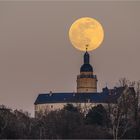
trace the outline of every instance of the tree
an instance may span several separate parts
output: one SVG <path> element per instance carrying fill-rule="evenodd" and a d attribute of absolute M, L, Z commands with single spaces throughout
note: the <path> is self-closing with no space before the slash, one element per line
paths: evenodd
<path fill-rule="evenodd" d="M 109 121 L 106 110 L 105 109 L 101 104 L 100 104 L 96 106 L 91 108 L 86 116 L 86 123 L 89 124 L 94 124 L 102 126 L 107 126 L 109 122 Z"/>
<path fill-rule="evenodd" d="M 76 108 L 73 104 L 68 104 L 64 106 L 63 110 L 65 110 L 73 112 L 78 112 L 80 110 L 77 106 Z"/>
<path fill-rule="evenodd" d="M 88 125 L 87 124 L 77 127 L 77 130 L 76 128 L 73 134 L 72 133 L 72 138 L 77 139 L 111 139 L 112 137 L 112 135 L 110 135 L 107 129 L 101 126 L 97 125 Z"/>
<path fill-rule="evenodd" d="M 13 130 L 13 126 L 17 125 L 16 124 L 16 123 L 15 119 L 14 114 L 13 114 L 11 109 L 7 108 L 6 107 L 2 105 L 1 107 L 0 105 L 0 138 L 6 139 L 11 138 L 17 138 L 17 134 L 15 130 L 14 128 Z"/>
<path fill-rule="evenodd" d="M 124 90 L 120 93 L 119 92 L 120 96 L 116 104 L 112 106 L 110 104 L 108 109 L 110 113 L 111 126 L 113 137 L 114 139 L 123 138 L 127 135 L 125 134 L 134 128 L 134 126 L 138 127 L 137 126 L 138 108 L 139 90 L 138 91 L 139 87 L 136 91 L 136 83 L 139 85 L 137 82 L 130 82 L 129 80 L 126 80 L 126 78 L 123 78 L 119 80 L 120 86 L 123 87 Z M 135 135 L 133 132 L 133 137 L 135 137 L 134 134 L 135 136 L 137 132 L 135 132 Z M 135 130 L 137 130 L 136 128 Z"/>
<path fill-rule="evenodd" d="M 71 138 L 72 134 L 76 129 L 76 128 L 81 126 L 82 124 L 83 126 L 84 115 L 81 113 L 74 107 L 70 105 L 68 105 L 64 107 L 65 108 L 59 111 L 53 111 L 49 113 L 46 117 L 46 120 L 47 118 L 46 124 L 49 129 L 48 130 L 48 134 L 50 134 L 50 137 L 48 138 Z"/>

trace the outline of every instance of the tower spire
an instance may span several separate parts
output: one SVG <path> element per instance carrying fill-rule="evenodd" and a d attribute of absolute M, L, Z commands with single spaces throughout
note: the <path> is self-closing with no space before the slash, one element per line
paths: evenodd
<path fill-rule="evenodd" d="M 87 43 L 85 46 L 85 50 L 86 50 L 83 57 L 84 61 L 84 64 L 81 66 L 80 71 L 80 75 L 77 76 L 77 92 L 80 93 L 96 93 L 97 91 L 97 79 L 96 75 L 93 75 L 93 69 L 91 65 L 90 64 L 90 56 L 88 52 L 89 46 Z"/>
<path fill-rule="evenodd" d="M 90 58 L 89 53 L 86 51 L 84 55 L 84 64 L 89 64 Z"/>

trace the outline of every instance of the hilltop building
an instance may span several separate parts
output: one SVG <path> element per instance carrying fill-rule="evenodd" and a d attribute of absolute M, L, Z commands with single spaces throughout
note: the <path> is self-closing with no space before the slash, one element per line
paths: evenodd
<path fill-rule="evenodd" d="M 84 55 L 84 60 L 83 64 L 80 69 L 80 75 L 77 76 L 77 92 L 75 93 L 52 93 L 53 92 L 47 93 L 39 94 L 34 104 L 35 106 L 35 116 L 37 117 L 39 113 L 43 113 L 46 111 L 58 110 L 63 108 L 65 104 L 71 103 L 71 104 L 80 106 L 83 110 L 83 111 L 88 109 L 98 104 L 106 105 L 107 104 L 110 102 L 113 103 L 115 103 L 120 96 L 120 93 L 122 93 L 124 89 L 125 88 L 119 87 L 121 88 L 115 88 L 111 90 L 107 88 L 108 87 L 103 88 L 102 92 L 97 92 L 97 77 L 94 73 L 93 67 L 90 64 L 90 56 L 88 52 L 86 51 Z"/>
<path fill-rule="evenodd" d="M 88 52 L 86 51 L 84 55 L 84 62 L 80 69 L 80 75 L 77 76 L 77 93 L 89 93 L 93 92 L 91 93 L 96 93 L 97 91 L 97 79 L 96 75 L 93 74 L 93 68 L 90 64 L 90 57 Z"/>

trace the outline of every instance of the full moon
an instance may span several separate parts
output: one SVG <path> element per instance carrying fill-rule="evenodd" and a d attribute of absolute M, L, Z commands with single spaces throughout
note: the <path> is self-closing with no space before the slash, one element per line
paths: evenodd
<path fill-rule="evenodd" d="M 97 48 L 101 45 L 102 42 L 104 37 L 104 33 L 102 25 L 95 19 L 88 17 L 85 17 L 81 18 L 75 21 L 71 26 L 69 32 L 69 37 L 72 44 L 75 48 L 81 51 L 91 51 Z"/>

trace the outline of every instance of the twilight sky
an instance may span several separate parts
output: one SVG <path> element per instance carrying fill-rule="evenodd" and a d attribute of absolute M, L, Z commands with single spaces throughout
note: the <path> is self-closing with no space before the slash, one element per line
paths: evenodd
<path fill-rule="evenodd" d="M 12 108 L 22 109 L 33 114 L 34 108 L 33 104 L 38 94 L 39 93 L 43 93 L 51 91 L 56 92 L 71 92 L 76 91 L 76 77 L 79 73 L 80 67 L 83 61 L 83 53 L 75 49 L 71 44 L 68 37 L 68 32 L 72 23 L 79 18 L 87 16 L 95 18 L 101 22 L 104 28 L 105 34 L 105 38 L 101 46 L 101 47 L 90 53 L 91 57 L 91 63 L 93 66 L 98 79 L 98 92 L 107 84 L 110 89 L 116 84 L 121 77 L 125 77 L 132 81 L 135 80 L 140 80 L 140 63 L 139 65 L 140 57 L 140 1 L 76 1 L 78 2 L 70 1 L 56 1 L 41 1 L 43 2 L 35 1 L 8 1 L 0 1 L 0 103 Z"/>

